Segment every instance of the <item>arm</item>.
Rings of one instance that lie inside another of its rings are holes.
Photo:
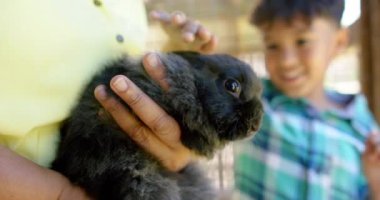
[[[374,133],[376,134],[371,134],[371,135],[367,140],[366,144],[366,148],[362,156],[362,163],[364,171],[365,174],[369,185],[369,188],[371,199],[376,200],[380,200],[380,148],[379,144],[380,140],[380,134],[378,133]]]
[[[71,184],[68,179],[67,179],[58,173],[49,169],[41,167],[38,165],[16,154],[10,150],[0,145],[0,199],[18,200],[31,199],[45,200],[58,199],[62,200],[79,199],[77,200],[85,199],[89,199],[81,189]]]

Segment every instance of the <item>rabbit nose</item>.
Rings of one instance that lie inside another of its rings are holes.
[[[250,129],[250,131],[257,132],[258,131],[260,127],[260,123],[256,123],[252,124],[252,125]]]
[[[252,120],[250,126],[250,130],[255,132],[259,131],[260,127],[261,127],[261,123],[263,114],[263,110],[262,106],[260,106],[255,110],[256,114],[255,116]]]

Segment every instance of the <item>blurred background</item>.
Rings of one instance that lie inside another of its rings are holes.
[[[378,122],[380,118],[380,16],[378,12],[380,9],[380,1],[376,0],[346,0],[346,9],[342,21],[343,26],[349,27],[351,40],[348,49],[334,60],[329,69],[325,84],[330,88],[337,90],[343,93],[355,93],[362,91],[367,95],[370,105],[378,120]],[[263,47],[261,40],[260,32],[256,28],[249,24],[249,14],[253,9],[259,0],[145,0],[147,6],[148,12],[152,10],[163,10],[171,12],[179,10],[184,12],[188,16],[199,21],[219,38],[219,46],[217,51],[234,55],[247,62],[250,63],[259,76],[266,76],[264,66]],[[222,190],[228,190],[232,187],[234,183],[232,171],[233,163],[233,148],[230,146],[221,151],[213,160],[205,162],[209,173],[208,173],[213,180],[216,187]],[[159,50],[161,46],[167,39],[159,24],[150,21],[150,30],[149,47],[153,50]]]

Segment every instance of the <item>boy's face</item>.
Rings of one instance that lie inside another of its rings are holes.
[[[331,60],[346,44],[346,34],[343,33],[344,30],[337,27],[330,21],[324,18],[314,18],[308,23],[301,17],[295,19],[289,23],[285,21],[276,20],[271,26],[263,27],[262,30],[264,34],[264,41],[266,48],[265,53],[267,70],[272,81],[284,94],[294,98],[307,97],[319,98],[315,95],[323,95],[323,83],[326,70]]]

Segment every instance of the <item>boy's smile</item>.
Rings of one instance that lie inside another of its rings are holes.
[[[268,26],[261,27],[264,34],[264,40],[266,47],[266,67],[272,81],[284,94],[294,98],[307,98],[313,100],[324,98],[323,84],[325,73],[332,58],[344,47],[345,43],[342,39],[341,29],[331,21],[325,18],[320,17],[311,19],[309,24],[303,17],[295,17],[291,22],[277,20]]]

